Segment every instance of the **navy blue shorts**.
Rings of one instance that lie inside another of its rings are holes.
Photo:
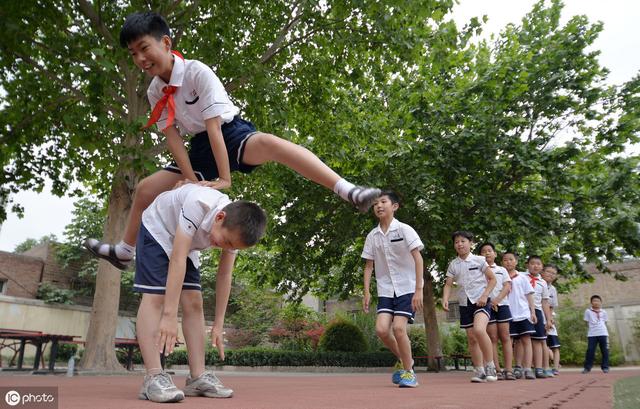
[[[489,322],[490,324],[501,323],[507,323],[512,321],[512,316],[508,305],[502,305],[498,307],[498,311],[495,311],[492,307],[491,314]]]
[[[408,318],[408,323],[411,324],[414,322],[415,314],[412,307],[412,300],[414,293],[406,294],[401,296],[387,297],[379,297],[377,305],[377,314],[386,313],[395,316],[404,316]]]
[[[482,307],[477,306],[477,304],[472,304],[468,298],[467,300],[467,306],[459,306],[460,324],[460,328],[468,328],[473,327],[474,318],[476,313],[482,313],[486,314],[490,318],[491,316],[491,301],[489,298],[486,305]]]
[[[547,335],[547,337],[546,342],[548,347],[552,349],[560,348],[560,341],[558,336],[556,335]]]
[[[513,338],[518,338],[524,335],[533,335],[535,332],[535,328],[533,323],[529,319],[525,319],[520,321],[510,321],[510,336]]]
[[[169,263],[169,259],[164,250],[148,231],[142,223],[141,225],[137,240],[135,264],[134,291],[138,292],[156,294],[165,294]],[[182,288],[182,290],[201,290],[200,279],[200,272],[193,264],[189,258],[187,258],[186,272]]]
[[[232,122],[223,124],[221,128],[228,155],[229,163],[231,171],[239,171],[243,173],[251,173],[257,166],[243,164],[242,161],[246,141],[257,132],[255,127],[251,122],[244,120],[239,116],[235,116]],[[207,132],[197,133],[190,141],[189,158],[194,172],[199,180],[214,180],[219,177],[217,166],[215,161]],[[181,172],[175,161],[163,169],[178,174]]]
[[[535,333],[530,336],[534,340],[546,340],[547,337],[546,333],[544,316],[542,310],[536,309],[535,310],[537,321],[534,327],[535,327]]]

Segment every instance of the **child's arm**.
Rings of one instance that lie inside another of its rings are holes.
[[[493,301],[492,299],[492,304],[495,310],[497,311],[498,304],[508,295],[511,289],[511,281],[507,281],[503,283],[503,285],[502,289],[498,295]]]
[[[219,190],[231,187],[231,176],[228,155],[221,128],[220,117],[216,117],[205,120],[206,128],[214,158],[216,162],[219,177],[218,180],[211,182],[204,183],[202,184]]]
[[[476,304],[481,307],[486,305],[488,300],[489,295],[492,291],[496,284],[496,279],[495,275],[490,267],[487,267],[484,273],[488,283],[484,291],[480,297],[477,301]]]
[[[451,288],[453,284],[453,277],[447,277],[443,291],[442,304],[443,308],[445,311],[449,311],[449,295],[450,297]]]
[[[417,247],[410,252],[414,260],[415,264],[416,283],[414,295],[412,299],[412,307],[414,311],[418,311],[422,310],[423,304],[423,259],[419,249]]]
[[[216,276],[216,295],[215,318],[214,323],[211,329],[211,344],[217,347],[219,356],[223,361],[225,356],[224,352],[223,329],[225,316],[231,289],[232,277],[232,272],[236,256],[235,252],[223,250],[220,256],[217,275]]]
[[[172,352],[177,340],[177,317],[179,301],[186,270],[186,260],[189,253],[192,238],[188,235],[180,228],[178,228],[174,239],[172,252],[170,258],[164,301],[163,310],[159,326],[159,331],[156,337],[156,344],[159,348],[159,352],[168,355]]]
[[[364,278],[364,287],[363,308],[364,312],[369,313],[370,295],[370,283],[373,270],[374,264],[373,260],[365,259]]]
[[[549,330],[552,326],[553,325],[552,320],[551,311],[548,299],[543,299],[542,302],[542,306],[546,321],[545,328],[545,329]]]
[[[537,318],[535,312],[535,308],[534,293],[530,293],[526,295],[529,306],[530,312],[530,321],[534,324],[538,323],[537,322]]]
[[[163,131],[164,134],[167,140],[167,146],[180,170],[184,178],[197,183],[198,180],[194,172],[183,140],[175,126],[171,126]]]

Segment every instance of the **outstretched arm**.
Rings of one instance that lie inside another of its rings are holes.
[[[411,254],[414,260],[415,264],[416,283],[415,288],[414,295],[412,299],[412,307],[414,311],[418,311],[422,310],[423,306],[423,259],[419,249],[416,248],[411,251]]]
[[[216,295],[215,318],[214,323],[211,329],[211,344],[217,347],[220,358],[224,360],[225,355],[224,353],[223,330],[225,316],[231,289],[232,276],[232,272],[236,257],[236,253],[230,251],[222,250],[219,261],[218,272],[216,278]]]
[[[364,289],[363,304],[363,308],[364,312],[369,312],[370,300],[371,296],[370,295],[370,283],[373,270],[374,264],[373,260],[365,259],[364,278]]]

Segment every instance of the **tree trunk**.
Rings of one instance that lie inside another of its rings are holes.
[[[120,293],[120,281],[121,275],[120,271],[104,260],[100,260],[96,280],[96,286],[84,354],[78,366],[84,370],[107,371],[123,370],[122,365],[117,361],[114,344],[117,324]],[[119,171],[114,181],[114,186],[110,194],[108,216],[104,232],[104,240],[111,243],[115,241],[119,241],[123,234],[127,218],[132,202],[132,197],[130,189],[123,176],[124,171]]]
[[[442,350],[436,314],[436,300],[435,296],[433,278],[430,273],[430,271],[426,271],[424,275],[423,300],[424,309],[423,312],[427,343],[428,365],[428,369],[433,370],[437,370],[437,361],[433,358],[436,356],[442,356]]]

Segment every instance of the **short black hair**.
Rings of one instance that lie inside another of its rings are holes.
[[[542,258],[540,256],[536,255],[530,255],[527,260],[527,264],[528,263],[533,260],[536,259],[540,260],[541,264],[542,262]]]
[[[479,255],[485,246],[490,246],[494,252],[496,251],[495,246],[493,243],[489,242],[483,242],[483,243],[478,246],[477,247],[477,251]]]
[[[400,198],[398,194],[394,191],[390,190],[385,190],[380,193],[379,197],[386,196],[388,196],[390,200],[393,204],[397,204],[400,205]]]
[[[543,268],[552,268],[557,272],[559,272],[559,270],[557,266],[557,265],[550,263],[546,264],[545,264]]]
[[[240,200],[226,205],[223,209],[226,215],[221,226],[231,230],[236,231],[240,234],[240,238],[246,246],[254,246],[264,235],[267,221],[265,212],[256,204],[248,201]]]
[[[513,255],[516,260],[520,259],[519,258],[518,254],[514,251],[510,250],[508,250],[502,253],[502,257],[506,256],[505,255],[509,254]]]
[[[170,29],[164,17],[157,13],[149,11],[147,12],[138,12],[128,15],[120,31],[120,44],[123,48],[127,48],[130,43],[146,35],[150,35],[159,40],[165,35],[171,37]]]
[[[601,301],[602,301],[602,299],[599,295],[595,295],[595,294],[591,296],[590,301],[591,302],[595,299],[597,299]]]
[[[472,232],[461,230],[460,231],[456,231],[452,233],[452,241],[456,242],[455,241],[456,237],[463,237],[467,239],[472,242],[473,242],[474,236]]]

